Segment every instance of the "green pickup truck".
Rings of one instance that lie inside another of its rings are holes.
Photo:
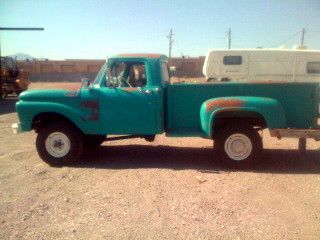
[[[214,140],[216,152],[227,161],[241,163],[250,162],[258,158],[263,146],[259,130],[268,129],[271,135],[278,138],[287,137],[295,137],[301,139],[312,138],[320,141],[320,128],[318,124],[319,112],[319,83],[301,83],[273,82],[267,81],[250,83],[228,82],[192,84],[188,83],[171,84],[168,69],[168,59],[165,55],[153,54],[126,54],[109,58],[101,69],[94,81],[90,83],[88,79],[82,79],[82,86],[78,91],[58,90],[29,90],[21,94],[17,103],[16,108],[20,122],[12,126],[15,132],[35,130],[37,134],[36,147],[41,158],[51,165],[60,165],[77,160],[84,148],[99,146],[102,142],[137,137],[142,137],[149,141],[154,140],[155,135],[164,133],[168,136],[179,137],[200,137]]]

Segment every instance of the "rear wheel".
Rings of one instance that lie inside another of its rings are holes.
[[[36,146],[39,156],[46,162],[50,165],[54,165],[57,166],[76,161],[80,156],[82,151],[83,143],[82,134],[76,128],[69,124],[65,122],[58,122],[49,124],[40,129],[36,141]]]
[[[241,164],[251,163],[259,158],[262,150],[262,141],[260,136],[254,128],[250,126],[240,126],[232,125],[224,128],[219,131],[216,136],[215,141],[215,147],[217,151],[221,155],[223,159],[229,162],[237,165]]]

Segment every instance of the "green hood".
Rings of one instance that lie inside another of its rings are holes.
[[[53,90],[49,89],[51,90],[31,90],[25,91],[19,95],[19,100],[26,101],[33,101],[52,102],[64,102],[71,98],[76,98],[80,96],[80,91],[62,90]]]

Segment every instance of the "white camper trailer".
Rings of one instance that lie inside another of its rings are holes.
[[[213,50],[209,51],[206,57],[203,68],[203,72],[208,80],[227,81],[273,81],[308,82],[320,82],[320,50],[290,49],[240,49],[238,50]]]

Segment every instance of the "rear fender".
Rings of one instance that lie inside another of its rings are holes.
[[[213,126],[215,122],[219,117],[223,115],[232,118],[241,118],[254,117],[261,116],[265,122],[267,128],[286,128],[286,119],[284,110],[280,103],[276,100],[271,98],[257,97],[226,97],[222,98],[216,98],[210,99],[205,102],[201,105],[200,113],[201,127],[203,132],[206,137],[212,138],[213,134]]]

